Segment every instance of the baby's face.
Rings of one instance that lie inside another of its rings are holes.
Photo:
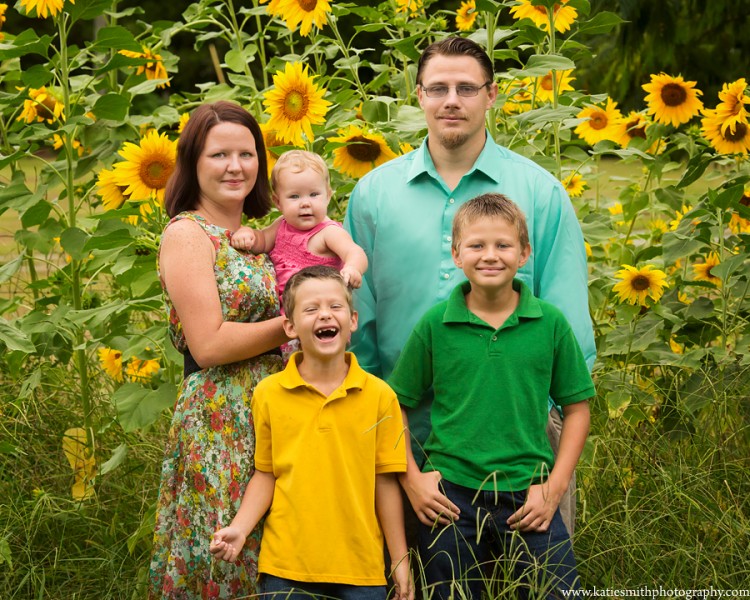
[[[330,197],[330,191],[325,177],[311,168],[307,168],[301,171],[284,170],[280,175],[274,194],[274,200],[288,223],[299,230],[309,230],[324,220],[327,215],[327,208]]]

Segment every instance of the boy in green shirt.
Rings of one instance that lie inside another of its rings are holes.
[[[431,415],[432,431],[425,444],[426,462],[420,471],[407,442],[407,472],[399,478],[420,521],[419,545],[426,586],[434,586],[434,598],[460,597],[454,587],[462,587],[465,596],[478,599],[486,588],[484,571],[498,557],[505,557],[523,597],[531,589],[548,597],[561,599],[563,591],[580,588],[571,543],[558,508],[584,446],[589,426],[588,400],[595,392],[585,361],[568,322],[557,308],[534,297],[526,286],[514,277],[531,253],[524,215],[516,205],[501,194],[484,194],[464,204],[453,219],[452,258],[469,280],[456,287],[447,301],[432,307],[415,327],[389,380],[403,407],[416,408],[430,388],[435,392]],[[545,432],[549,396],[563,407],[564,419],[558,456],[555,460]]]

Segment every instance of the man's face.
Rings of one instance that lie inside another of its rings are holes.
[[[458,95],[455,87],[461,85],[479,87],[487,83],[486,76],[477,60],[469,56],[447,56],[438,54],[432,57],[423,68],[421,85],[417,87],[417,94],[420,104],[424,111],[430,137],[446,149],[453,150],[484,137],[486,112],[493,104],[497,95],[497,86],[494,82],[481,88],[476,96],[472,97]],[[425,88],[430,88],[436,86],[448,86],[448,93],[442,97],[428,97]]]

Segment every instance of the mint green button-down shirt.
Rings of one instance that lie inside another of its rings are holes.
[[[461,204],[483,193],[502,193],[518,204],[526,215],[532,252],[530,259],[516,274],[532,291],[534,295],[558,307],[568,319],[590,369],[595,359],[595,346],[588,306],[587,263],[580,225],[564,188],[553,176],[532,161],[496,144],[488,134],[486,143],[474,165],[451,191],[437,172],[428,150],[427,140],[416,150],[376,168],[360,180],[351,194],[344,225],[368,256],[369,266],[360,289],[355,292],[355,307],[359,312],[359,329],[353,334],[352,350],[365,370],[385,379],[389,377],[404,345],[415,324],[431,306],[448,298],[452,289],[466,277],[454,264],[451,255],[452,218]],[[421,436],[410,421],[414,435]]]

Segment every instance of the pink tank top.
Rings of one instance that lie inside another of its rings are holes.
[[[316,234],[326,227],[331,226],[343,227],[339,222],[328,219],[320,223],[311,229],[303,231],[293,227],[282,216],[276,236],[274,247],[269,254],[276,272],[277,290],[280,300],[287,282],[292,275],[305,267],[316,265],[330,266],[338,270],[343,269],[343,262],[338,256],[326,257],[314,254],[308,250],[308,242]]]

